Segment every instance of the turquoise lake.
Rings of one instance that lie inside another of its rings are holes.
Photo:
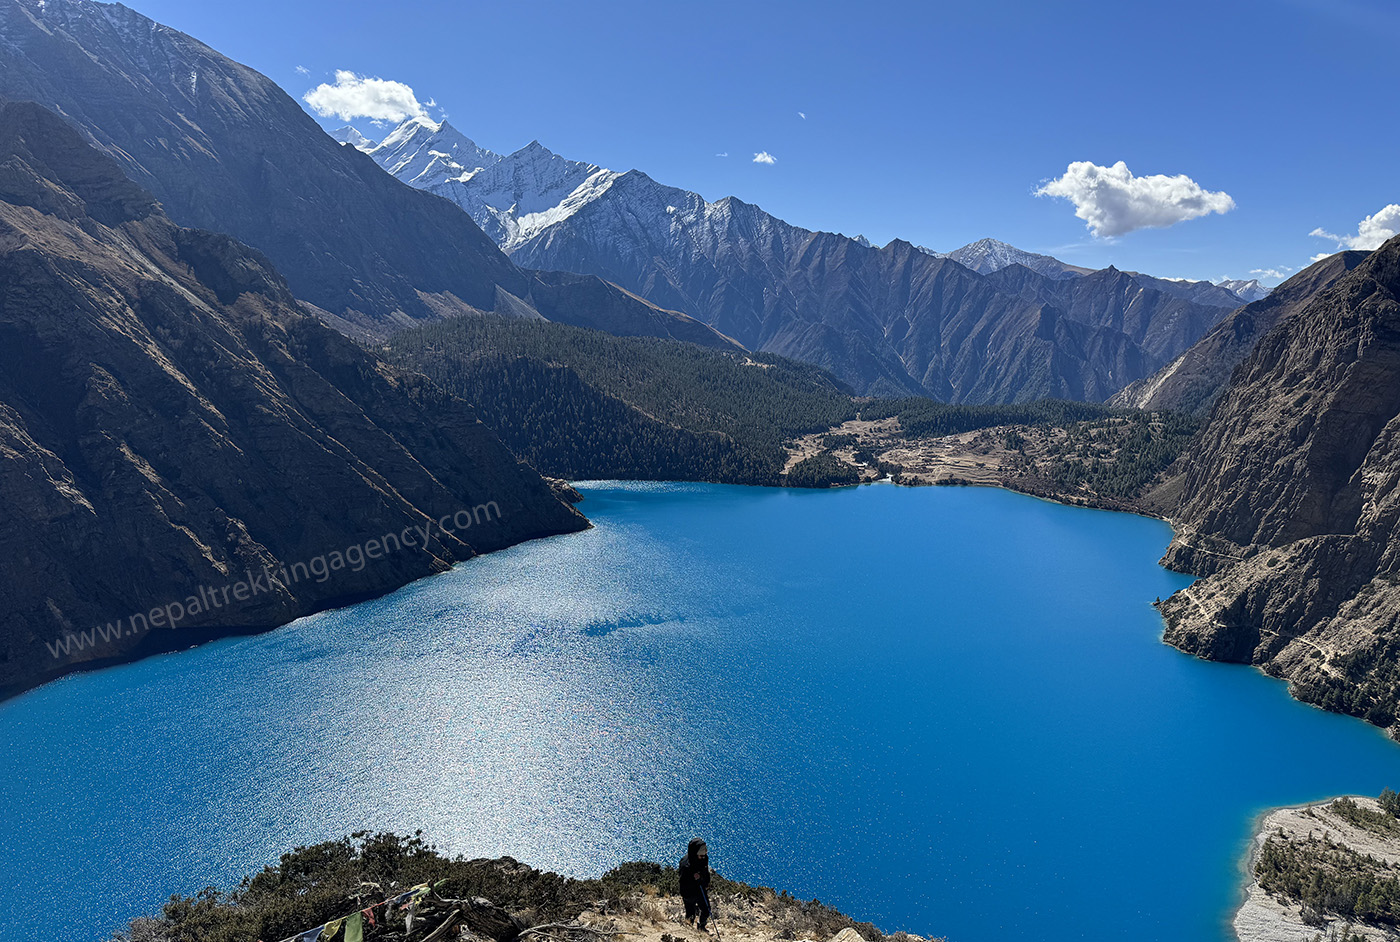
[[[595,530],[514,547],[362,605],[318,615],[277,630],[58,681],[0,705],[0,891],[8,940],[98,940],[174,893],[230,885],[290,847],[363,829],[422,830],[443,849],[472,856],[508,855],[567,874],[597,874],[626,859],[677,860],[690,836],[705,836],[721,873],[825,901],[876,925],[967,942],[1023,939],[1224,940],[1239,894],[1240,864],[1254,816],[1266,807],[1400,785],[1400,749],[1374,728],[1290,701],[1283,685],[1247,668],[1199,662],[1164,645],[1152,601],[1190,582],[1156,565],[1171,533],[1164,523],[1136,516],[1070,508],[994,489],[864,487],[824,492],[671,484],[593,484],[582,488]]]

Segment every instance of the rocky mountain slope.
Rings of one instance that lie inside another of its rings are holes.
[[[1186,351],[1154,375],[1131,384],[1112,397],[1109,403],[1119,407],[1207,413],[1228,381],[1234,368],[1248,356],[1259,339],[1281,320],[1288,318],[1307,305],[1317,293],[1359,264],[1367,254],[1363,252],[1342,252],[1328,257],[1301,271],[1262,298],[1232,312]]]
[[[1212,659],[1253,663],[1289,681],[1298,697],[1391,727],[1400,715],[1400,499],[1400,237],[1382,246],[1268,331],[1234,375],[1188,455],[1175,537],[1166,558],[1171,565],[1206,576],[1163,603],[1167,640],[1182,649]]]
[[[506,449],[465,405],[418,376],[396,372],[300,309],[267,258],[224,235],[173,226],[153,198],[59,118],[35,104],[0,105],[0,491],[0,692],[8,693],[80,666],[182,646],[216,634],[272,627],[329,605],[384,592],[471,556],[533,537],[583,528],[587,522]]]
[[[929,395],[957,403],[1020,401],[1050,396],[1100,400],[1164,365],[1240,302],[1233,294],[1205,282],[1198,288],[1124,275],[1119,285],[1088,281],[1078,290],[1055,287],[1081,281],[1085,270],[986,239],[943,258],[897,240],[877,249],[864,239],[802,229],[733,197],[710,203],[696,193],[662,185],[639,171],[617,172],[554,154],[535,142],[505,157],[486,151],[447,124],[412,118],[378,145],[358,145],[399,178],[456,202],[520,265],[593,274],[616,283],[663,307],[684,311],[747,346],[823,366],[864,394]],[[1013,260],[1036,266],[1012,291],[955,259],[1000,275]]]
[[[749,347],[815,363],[867,394],[926,394],[948,402],[1008,402],[1050,397],[1102,400],[1136,378],[1149,374],[1200,334],[1185,334],[1181,347],[1155,344],[1157,353],[1123,330],[1115,299],[1078,310],[1049,299],[1057,282],[1029,273],[1047,284],[1043,291],[1014,292],[948,259],[935,259],[898,240],[876,250],[839,235],[802,230],[774,219],[756,207],[732,198],[681,210],[679,193],[658,193],[652,180],[631,174],[612,183],[609,191],[651,191],[593,203],[519,246],[514,255],[543,266],[599,272],[662,305],[684,310]],[[1198,308],[1190,321],[1204,333],[1227,309]],[[1148,323],[1143,335],[1156,337],[1155,325]],[[681,217],[677,225],[666,222],[668,215]]]
[[[721,346],[733,344],[702,325],[596,281],[519,270],[460,210],[384,175],[369,158],[327,136],[305,111],[268,78],[223,56],[189,36],[156,23],[121,5],[78,0],[0,0],[0,94],[12,100],[34,100],[67,118],[92,143],[109,153],[132,179],[154,194],[177,224],[225,232],[269,255],[297,297],[324,311],[327,320],[348,332],[383,334],[399,326],[456,313],[496,311],[591,325],[626,320],[625,332],[674,337]]]
[[[1175,284],[1109,268],[1078,277],[1049,280],[1020,265],[1010,265],[986,276],[998,290],[1075,314],[1077,320],[1092,323],[1126,336],[1146,359],[1163,361],[1189,346],[1221,318],[1222,313],[1238,305],[1236,299],[1214,286],[1207,286],[1220,297],[1209,296],[1210,304],[1179,292]],[[1123,373],[1115,372],[1106,377],[1109,383],[1116,382]],[[1148,282],[1160,282],[1156,288]]]

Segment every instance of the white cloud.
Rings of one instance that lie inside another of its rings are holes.
[[[295,70],[298,74],[305,75],[309,75],[311,70],[301,65],[295,66]]]
[[[1255,269],[1249,271],[1249,274],[1257,277],[1282,280],[1295,270],[1286,266],[1280,266],[1275,268]]]
[[[1322,252],[1314,255],[1310,259],[1310,263],[1316,263],[1331,256],[1333,253]]]
[[[728,152],[724,152],[722,153],[718,153],[714,156],[718,157],[725,158],[729,156]]]
[[[801,119],[806,120],[807,116],[804,112],[798,111],[800,112],[796,112]]]
[[[755,153],[751,162],[765,164],[772,164],[776,163],[776,158],[766,151]]]
[[[1227,193],[1207,191],[1186,175],[1162,175],[1134,176],[1122,160],[1106,168],[1084,160],[1070,163],[1064,175],[1045,184],[1035,191],[1035,195],[1065,198],[1075,204],[1077,217],[1083,219],[1096,238],[1111,238],[1145,228],[1162,228],[1213,213],[1225,213],[1235,208],[1234,200]]]
[[[1360,222],[1356,236],[1334,234],[1319,228],[1314,229],[1309,235],[1335,241],[1339,249],[1368,250],[1379,248],[1382,244],[1400,233],[1400,204],[1389,204],[1373,215],[1369,215]]]
[[[380,121],[401,121],[409,117],[426,115],[425,107],[417,100],[412,87],[400,82],[362,76],[346,70],[336,70],[334,84],[323,83],[305,94],[302,99],[319,115],[325,117],[335,116],[346,121],[364,118]]]

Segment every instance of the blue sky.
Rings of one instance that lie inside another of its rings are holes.
[[[537,139],[559,154],[621,170],[634,168],[712,199],[734,194],[800,226],[865,235],[879,244],[897,237],[944,251],[986,235],[1094,268],[1110,264],[1169,277],[1252,277],[1250,272],[1295,270],[1338,245],[1313,230],[1356,236],[1361,220],[1399,202],[1400,109],[1394,90],[1400,6],[1390,0],[1295,0],[1057,3],[986,0],[977,3],[683,2],[438,2],[129,0],[130,5],[269,75],[296,98],[341,70],[401,82],[480,145],[504,153]],[[1076,214],[1076,196],[1099,226],[1097,237]],[[1130,177],[1103,171],[1122,160]],[[1383,235],[1392,213],[1371,225]],[[1133,227],[1180,218],[1165,228]],[[1034,194],[1047,184],[1062,197]]]

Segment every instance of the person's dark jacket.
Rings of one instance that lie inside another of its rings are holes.
[[[699,857],[699,852],[704,846],[702,841],[692,841],[685,857],[679,861],[678,870],[681,894],[683,898],[698,899],[702,896],[701,888],[708,892],[711,874],[707,857]],[[699,880],[694,879],[698,872]]]

